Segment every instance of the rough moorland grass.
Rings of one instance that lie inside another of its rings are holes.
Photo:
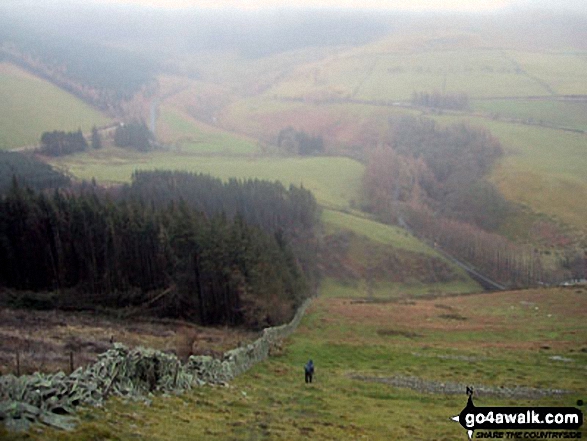
[[[301,185],[312,191],[321,204],[338,208],[348,207],[351,200],[359,200],[358,190],[364,166],[356,161],[347,158],[333,157],[292,157],[288,158],[274,157],[257,158],[253,157],[208,157],[187,152],[177,153],[169,151],[161,151],[142,154],[111,148],[50,160],[52,164],[67,170],[75,176],[82,179],[95,179],[99,182],[128,182],[133,171],[138,169],[145,170],[159,169],[180,170],[205,173],[224,179],[232,177],[241,178],[255,178],[281,182],[285,185]]]
[[[225,387],[203,387],[178,397],[156,397],[150,407],[116,399],[107,403],[104,409],[89,409],[80,414],[81,426],[70,434],[47,429],[34,430],[26,439],[77,440],[81,439],[216,440],[368,439],[373,440],[447,440],[466,439],[464,430],[448,418],[459,413],[466,403],[466,395],[441,395],[352,379],[353,375],[391,377],[395,375],[414,376],[433,381],[509,387],[521,386],[568,389],[571,395],[537,400],[477,396],[476,405],[504,406],[541,405],[572,406],[587,393],[585,366],[587,354],[579,350],[586,348],[587,328],[581,313],[587,308],[587,290],[555,289],[486,294],[409,302],[366,304],[343,299],[324,298],[316,300],[297,332],[285,342],[284,348]],[[312,357],[317,367],[315,381],[311,386],[303,383],[303,364]]]
[[[378,139],[383,139],[389,131],[388,120],[390,116],[406,113],[418,115],[420,111],[352,103],[315,104],[310,102],[283,101],[267,94],[260,97],[249,97],[235,102],[224,109],[221,119],[222,123],[233,130],[263,139],[273,137],[275,141],[281,129],[290,126],[314,135],[321,135],[325,138],[327,148],[337,151],[342,145],[353,146],[357,148],[368,147],[376,143]]]
[[[404,283],[388,282],[376,281],[373,286],[368,287],[366,280],[359,280],[354,283],[346,282],[333,278],[324,278],[321,283],[322,291],[326,297],[341,298],[369,299],[375,301],[386,301],[388,300],[460,294],[479,292],[483,289],[463,272],[462,279],[450,282],[425,283],[417,280]]]
[[[80,128],[87,133],[93,125],[99,126],[107,123],[109,119],[77,98],[46,81],[36,77],[13,65],[0,62],[0,149],[6,149],[35,144],[39,142],[42,131],[61,130],[71,131]]]

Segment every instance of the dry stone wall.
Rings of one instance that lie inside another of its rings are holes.
[[[292,333],[299,324],[310,302],[308,299],[298,310],[292,321],[288,324],[263,330],[261,337],[248,345],[225,352],[221,359],[205,356],[191,356],[185,365],[174,355],[140,347],[131,349],[119,344],[99,356],[97,362],[90,366],[78,369],[69,375],[63,373],[26,375],[18,377],[10,375],[0,377],[0,418],[9,430],[20,431],[28,430],[31,424],[39,421],[48,425],[67,430],[75,427],[75,418],[70,416],[78,405],[100,406],[110,394],[132,399],[149,401],[149,396],[154,393],[180,393],[196,385],[226,383],[267,358],[272,347]]]

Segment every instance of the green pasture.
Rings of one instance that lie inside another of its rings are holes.
[[[502,97],[546,96],[554,94],[585,94],[585,59],[579,54],[539,53],[490,49],[461,49],[448,50],[416,50],[405,52],[389,50],[376,53],[357,50],[298,68],[271,88],[266,94],[288,97],[331,98],[352,98],[364,100],[410,100],[413,91],[443,91],[447,93],[465,92],[473,98]]]
[[[473,107],[475,111],[482,112],[498,119],[504,118],[517,120],[534,124],[540,124],[563,128],[579,130],[587,130],[587,103],[578,101],[565,101],[547,100],[481,100],[473,102]]]
[[[555,94],[564,95],[583,95],[587,94],[587,53],[568,52],[560,53],[554,53],[543,51],[530,52],[516,51],[511,51],[507,54],[518,63],[523,70],[533,77],[549,86]]]
[[[490,125],[491,132],[502,141],[507,154],[492,173],[491,180],[497,184],[500,190],[508,199],[530,207],[533,211],[551,216],[584,231],[586,227],[587,206],[579,201],[587,200],[587,135],[572,133],[538,127],[495,123]]]
[[[226,386],[203,386],[179,396],[154,397],[151,406],[112,398],[102,409],[86,409],[79,413],[80,426],[70,434],[40,427],[25,436],[17,435],[14,440],[142,439],[149,440],[270,440],[314,439],[423,440],[449,441],[467,438],[464,428],[448,419],[463,410],[467,399],[464,389],[462,395],[447,395],[396,387],[388,384],[362,380],[356,377],[389,378],[397,375],[441,383],[456,382],[474,386],[551,388],[571,391],[568,395],[529,399],[476,396],[476,406],[572,406],[587,393],[585,366],[587,328],[577,309],[586,308],[587,292],[571,290],[539,290],[488,294],[394,303],[364,303],[329,297],[327,292],[313,303],[297,331],[266,361],[256,366]],[[304,384],[303,365],[311,357],[317,365],[313,384]]]
[[[108,118],[79,99],[46,81],[36,77],[11,64],[1,63],[0,71],[0,149],[7,149],[38,144],[42,133],[46,131],[58,130],[73,131],[80,128],[85,132],[89,132],[93,125],[99,126],[109,123]]]
[[[209,174],[224,179],[234,177],[242,179],[255,178],[281,182],[287,186],[291,184],[298,186],[302,185],[313,192],[320,204],[340,208],[348,207],[351,201],[358,201],[360,182],[363,171],[363,165],[349,158],[317,157],[300,158],[260,157],[216,157],[197,155],[187,151],[180,153],[169,151],[160,151],[143,154],[112,148],[108,148],[100,151],[92,151],[61,158],[51,159],[52,164],[71,173],[77,178],[90,180],[94,178],[99,182],[107,183],[128,182],[134,170],[151,170],[155,169],[178,170]]]
[[[158,124],[165,135],[165,141],[169,142],[180,152],[199,154],[238,155],[250,155],[258,152],[258,148],[257,143],[243,136],[236,135],[207,126],[203,123],[199,123],[170,106],[161,106],[158,120]]]
[[[372,241],[386,245],[390,245],[396,248],[423,254],[438,256],[436,252],[410,234],[405,230],[395,226],[383,224],[369,219],[338,211],[330,210],[324,210],[322,214],[322,220],[325,225],[325,229],[327,233],[343,230],[348,230],[365,237]]]
[[[369,75],[370,71],[379,59],[376,55],[367,54],[355,55],[350,56],[332,57],[317,63],[313,63],[300,67],[282,81],[278,83],[267,92],[268,95],[276,95],[286,97],[307,97],[319,99],[324,98],[351,98]]]
[[[545,95],[547,92],[544,87],[531,78],[517,71],[515,66],[501,51],[487,50],[463,50],[425,51],[408,53],[385,54],[380,57],[371,74],[363,83],[361,88],[357,91],[356,98],[370,100],[385,99],[410,100],[413,91],[438,91],[448,93],[464,92],[474,97]]]

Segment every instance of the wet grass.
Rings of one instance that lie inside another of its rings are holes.
[[[79,99],[48,82],[32,75],[13,65],[0,62],[0,149],[6,149],[39,144],[42,132],[57,130],[74,131],[80,128],[85,132],[89,132],[93,125],[100,126],[109,122],[108,118]]]
[[[507,387],[519,386],[569,389],[571,395],[537,400],[477,397],[477,405],[575,405],[576,400],[587,395],[585,364],[587,360],[587,332],[581,313],[587,306],[587,291],[555,289],[486,294],[398,303],[359,303],[346,299],[329,298],[327,291],[313,304],[297,332],[271,358],[235,380],[227,387],[202,387],[178,397],[156,397],[150,406],[113,399],[102,409],[87,409],[80,414],[81,426],[73,433],[64,433],[46,429],[31,432],[27,439],[77,440],[82,439],[156,440],[197,439],[226,440],[357,439],[390,440],[444,440],[465,439],[463,428],[448,420],[465,406],[466,396],[441,395],[352,379],[352,375],[390,377],[395,375],[414,376],[429,380]],[[315,382],[309,386],[303,383],[303,364],[312,357],[317,367]],[[467,318],[456,322],[440,317],[451,311]],[[559,361],[552,355],[559,355],[570,361]]]
[[[98,182],[107,183],[129,182],[134,170],[151,170],[155,169],[178,170],[209,174],[224,179],[234,177],[242,179],[255,178],[281,182],[287,186],[291,184],[298,186],[302,185],[312,191],[322,205],[340,208],[349,207],[351,200],[357,200],[363,165],[349,158],[333,157],[254,157],[204,156],[191,152],[160,151],[143,154],[115,148],[109,148],[98,151],[92,151],[60,158],[52,159],[51,163],[70,172],[77,178],[90,180],[94,177]]]

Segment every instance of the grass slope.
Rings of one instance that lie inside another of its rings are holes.
[[[128,182],[133,171],[158,169],[181,170],[205,173],[225,179],[232,177],[244,179],[255,178],[281,182],[285,185],[301,185],[312,191],[322,205],[340,208],[347,208],[353,200],[357,200],[360,181],[363,171],[363,165],[349,158],[317,157],[298,158],[264,157],[216,157],[204,156],[188,152],[178,153],[162,151],[141,154],[114,148],[106,148],[99,151],[91,151],[80,154],[49,160],[53,165],[67,170],[77,177],[83,179],[95,179],[99,182]]]
[[[369,219],[338,211],[329,210],[325,210],[322,214],[322,220],[325,224],[327,233],[343,230],[349,230],[366,237],[372,241],[402,249],[419,253],[437,256],[436,252],[411,235],[405,230],[398,227],[383,224]]]
[[[463,428],[448,418],[460,412],[466,403],[466,395],[435,394],[353,379],[354,375],[389,378],[397,375],[414,376],[425,380],[511,388],[517,386],[570,389],[571,395],[535,400],[480,396],[474,401],[477,406],[572,406],[586,395],[587,329],[582,313],[587,307],[587,292],[583,289],[556,289],[496,293],[399,303],[358,303],[343,299],[318,299],[313,304],[297,332],[268,360],[239,377],[227,387],[202,387],[178,397],[157,397],[150,406],[114,399],[102,409],[89,409],[81,413],[81,425],[72,434],[42,428],[27,435],[26,439],[39,440],[117,439],[180,440],[196,439],[219,440],[365,439],[374,440],[449,440],[466,439]],[[303,364],[312,357],[316,365],[316,382],[310,385],[303,384]],[[16,435],[13,440],[25,439],[24,435]]]
[[[99,126],[108,123],[109,119],[77,98],[46,81],[32,75],[13,65],[0,62],[0,149],[6,149],[35,144],[39,142],[42,131],[61,130],[72,131],[80,128],[87,133],[93,125]]]
[[[498,118],[508,118],[536,124],[542,123],[551,126],[577,130],[587,130],[587,103],[578,101],[532,100],[480,100],[473,103],[474,110],[487,113]]]
[[[329,296],[351,298],[390,299],[405,298],[409,296],[436,295],[451,293],[461,293],[478,292],[483,289],[462,270],[401,228],[379,223],[353,214],[330,210],[323,210],[322,217],[325,234],[330,236],[325,239],[325,247],[323,264],[326,275],[322,282],[322,291]]]
[[[333,98],[351,98],[363,100],[409,100],[413,91],[426,91],[465,92],[475,98],[502,97],[546,96],[556,94],[586,94],[587,64],[583,53],[530,52],[468,47],[457,47],[442,49],[430,49],[416,48],[399,50],[395,48],[373,52],[366,47],[334,56],[322,61],[301,66],[267,91],[266,96],[303,97],[316,99]]]
[[[259,149],[256,142],[250,139],[219,130],[206,124],[197,121],[174,107],[166,105],[160,108],[160,114],[157,122],[160,141],[174,145],[179,152],[183,152],[206,155],[249,155],[258,153]]]

